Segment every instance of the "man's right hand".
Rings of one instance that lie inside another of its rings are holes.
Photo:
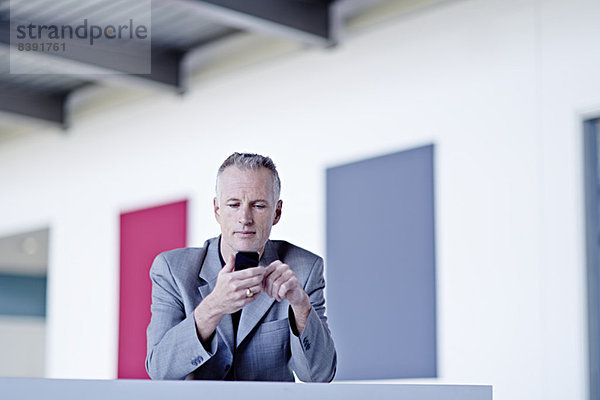
[[[235,256],[231,255],[226,265],[222,268],[217,277],[217,281],[213,290],[206,298],[201,301],[194,311],[194,315],[196,324],[197,331],[202,342],[205,343],[210,339],[220,321],[224,315],[234,313],[256,299],[257,295],[262,291],[262,282],[264,278],[265,268],[261,266],[246,269],[239,271],[235,271]],[[252,292],[252,296],[248,296],[248,289]]]
[[[230,314],[239,310],[249,303],[255,300],[257,295],[262,291],[262,283],[265,272],[265,268],[261,266],[235,271],[235,257],[231,255],[227,263],[221,270],[218,275],[215,287],[206,300],[210,299],[210,303],[214,311],[220,314]],[[248,297],[248,289],[252,292],[252,296]]]

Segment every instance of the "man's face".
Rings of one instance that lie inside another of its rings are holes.
[[[260,168],[256,170],[242,170],[234,166],[230,166],[223,171],[220,178],[220,197],[214,199],[214,210],[216,218],[221,227],[222,238],[221,243],[221,250],[226,260],[229,255],[238,251],[257,251],[262,255],[266,242],[269,237],[271,229],[280,219],[282,201],[274,201],[273,175],[271,171],[266,168]]]

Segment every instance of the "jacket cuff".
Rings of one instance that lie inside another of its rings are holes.
[[[211,337],[210,342],[205,344],[201,341],[197,331],[195,319],[192,311],[188,316],[184,322],[184,324],[189,324],[189,329],[193,332],[194,344],[190,347],[183,345],[182,347],[194,350],[188,355],[190,365],[193,369],[192,371],[207,361],[216,353],[218,346],[218,340],[216,330]]]

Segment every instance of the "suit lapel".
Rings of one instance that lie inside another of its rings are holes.
[[[242,310],[240,321],[238,329],[236,347],[246,338],[271,307],[275,300],[263,292],[261,292],[257,299],[245,306]],[[265,250],[259,264],[264,267],[279,259],[278,255],[274,246],[270,240],[268,240],[265,246]]]
[[[205,258],[202,265],[199,276],[203,282],[198,288],[203,300],[211,293],[215,286],[218,274],[222,267],[219,255],[219,242],[218,237],[214,239],[210,240]],[[232,315],[228,314],[222,318],[217,327],[217,331],[223,340],[227,345],[232,354],[234,353],[233,332],[233,326],[231,316]]]

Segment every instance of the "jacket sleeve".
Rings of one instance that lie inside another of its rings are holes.
[[[295,320],[291,306],[289,308],[289,320],[291,324],[291,331],[290,335],[292,356],[290,361],[292,368],[300,380],[306,382],[330,382],[334,379],[337,363],[337,356],[333,340],[327,322],[324,293],[325,283],[323,275],[323,259],[319,257],[314,264],[309,275],[305,286],[305,290],[309,296],[312,306],[305,328],[299,336],[295,324]]]
[[[168,262],[164,255],[160,254],[156,257],[150,270],[150,277],[152,281],[152,303],[151,308],[152,316],[147,331],[147,346],[146,369],[151,379],[183,379],[211,358],[215,354],[218,341],[215,334],[210,344],[210,349],[205,349],[198,337],[193,312],[186,315],[180,291],[174,279]]]

